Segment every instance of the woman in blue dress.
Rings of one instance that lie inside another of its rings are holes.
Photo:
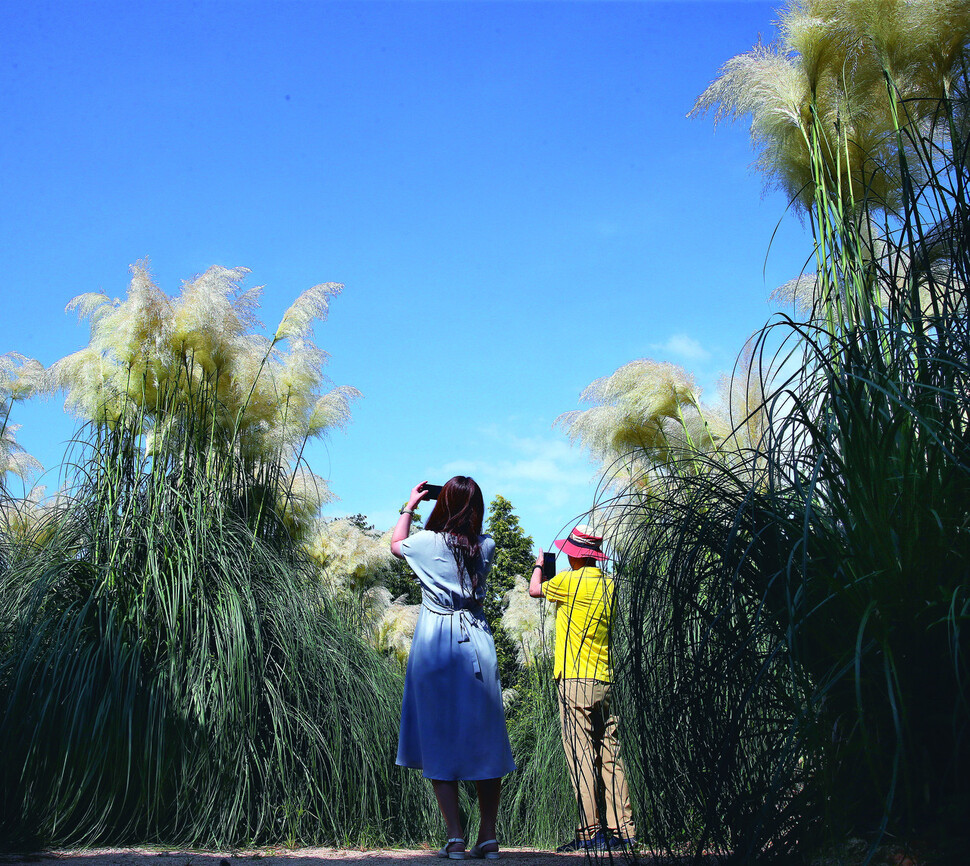
[[[457,475],[445,484],[423,530],[409,536],[414,507],[430,496],[424,482],[413,489],[392,534],[391,549],[395,556],[406,559],[421,583],[422,605],[410,651],[406,673],[397,764],[421,770],[431,781],[446,824],[448,839],[438,856],[451,859],[499,858],[495,827],[500,797],[501,777],[515,769],[507,732],[494,642],[481,607],[487,591],[485,578],[496,547],[491,537],[481,534],[484,511],[482,492],[473,479]],[[460,820],[458,783],[463,779],[476,781],[480,811],[480,824],[477,844],[467,851]]]

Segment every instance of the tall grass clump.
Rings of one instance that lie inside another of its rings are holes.
[[[714,546],[713,532],[725,536],[731,525],[723,513],[715,479],[723,473],[746,485],[761,466],[751,455],[764,433],[766,419],[757,356],[748,350],[732,380],[723,381],[719,400],[708,403],[685,370],[646,359],[633,362],[590,386],[583,396],[593,407],[561,416],[560,422],[601,461],[606,484],[593,518],[605,531],[614,553],[616,590],[611,653],[621,740],[640,836],[652,848],[672,854],[733,851],[743,846],[763,806],[762,792],[776,772],[779,744],[772,731],[795,701],[777,674],[777,659],[766,673],[760,667],[773,656],[759,629],[758,602],[737,583],[723,580],[721,556],[692,549],[682,536],[686,524]],[[744,721],[753,712],[755,723]]]
[[[0,834],[6,845],[147,842],[224,846],[258,843],[355,842],[427,837],[434,812],[425,786],[393,767],[402,673],[354,632],[322,591],[300,541],[327,489],[300,465],[303,443],[346,419],[353,388],[323,391],[322,353],[313,345],[311,327],[339,286],[316,286],[298,298],[271,339],[252,332],[258,291],[238,287],[245,271],[212,268],[172,299],[156,288],[144,266],[137,266],[125,301],[83,295],[70,306],[91,319],[91,344],[48,370],[48,388],[66,390],[68,406],[85,420],[75,442],[70,486],[44,545],[7,567],[0,590],[0,617],[10,627],[0,666],[0,789],[5,799]]]
[[[719,851],[741,860],[799,855],[855,833],[874,846],[888,834],[955,846],[970,810],[970,707],[967,630],[970,607],[970,446],[968,400],[970,353],[966,290],[970,269],[970,95],[968,89],[970,11],[964,2],[791,2],[780,17],[781,41],[732,59],[697,104],[724,117],[750,116],[760,166],[770,183],[786,190],[814,233],[816,271],[794,281],[805,315],[781,316],[757,337],[748,356],[758,360],[735,375],[734,395],[764,393],[762,400],[731,399],[731,436],[705,444],[690,432],[689,418],[666,424],[678,434],[674,450],[656,420],[679,418],[632,399],[637,387],[598,390],[599,407],[569,418],[570,428],[603,458],[633,468],[612,504],[619,569],[615,661],[626,751],[638,781],[633,790],[651,842],[668,853]]]
[[[518,771],[506,778],[500,815],[499,834],[506,844],[553,848],[574,836],[576,823],[576,805],[569,777],[569,769],[561,738],[557,687],[553,674],[553,659],[550,651],[537,656],[521,673],[515,699],[508,713],[508,733]]]

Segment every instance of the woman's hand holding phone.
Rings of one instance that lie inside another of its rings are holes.
[[[437,500],[442,492],[443,486],[441,485],[435,485],[424,482],[422,486],[427,495],[427,498],[431,500]]]
[[[422,501],[429,498],[429,493],[426,488],[427,482],[423,481],[413,488],[409,497],[407,506],[409,509],[413,509]]]

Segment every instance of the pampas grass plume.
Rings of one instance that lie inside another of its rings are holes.
[[[274,340],[295,339],[293,338],[306,339],[314,320],[324,321],[328,311],[329,299],[342,291],[344,285],[337,283],[327,283],[314,286],[303,292],[285,313],[274,335]]]
[[[389,604],[377,625],[375,641],[377,648],[392,652],[401,664],[405,664],[409,653],[421,607],[421,604],[409,605],[404,603],[403,599],[398,599]]]
[[[626,364],[609,376],[594,381],[581,395],[582,401],[596,404],[589,409],[572,411],[559,416],[555,423],[564,427],[571,440],[579,442],[607,467],[635,452],[653,453],[660,460],[665,459],[669,446],[670,421],[682,424],[685,411],[699,408],[700,392],[693,379],[684,369],[672,364],[648,359],[640,359]]]
[[[505,608],[501,618],[502,627],[515,642],[518,663],[523,667],[530,667],[539,656],[551,654],[555,624],[554,608],[542,600],[530,597],[528,591],[529,581],[521,575],[515,575],[512,588],[505,594]]]
[[[350,588],[361,589],[375,580],[382,570],[393,562],[389,541],[383,536],[362,530],[347,518],[329,521],[320,521],[316,526],[315,531],[306,544],[308,552],[321,568],[327,584],[333,589]]]
[[[897,107],[904,106],[900,124],[924,122],[939,96],[947,94],[966,59],[965,47],[970,37],[970,6],[957,0],[807,0],[789,3],[779,19],[780,45],[760,45],[729,60],[693,106],[691,117],[714,110],[714,122],[751,115],[751,140],[759,154],[756,164],[770,184],[779,187],[807,213],[814,208],[819,184],[851,211],[865,198],[871,206],[893,212],[900,200],[896,149]]]
[[[183,282],[181,295],[171,299],[154,284],[146,261],[131,266],[131,279],[125,300],[112,302],[105,294],[80,294],[67,307],[92,324],[89,346],[56,362],[46,374],[45,391],[66,391],[65,407],[85,420],[112,425],[123,417],[140,424],[145,435],[169,417],[195,417],[199,429],[211,431],[251,463],[295,461],[306,441],[348,421],[350,402],[360,394],[346,385],[323,395],[325,354],[309,338],[312,319],[325,315],[328,298],[339,290],[338,284],[322,284],[305,291],[288,311],[273,340],[252,331],[260,325],[256,316],[261,288],[241,289],[249,269],[213,266],[194,279]],[[156,430],[145,444],[146,452],[160,457],[162,439]],[[285,337],[290,344],[285,352],[276,344]],[[300,492],[293,499],[305,500]]]

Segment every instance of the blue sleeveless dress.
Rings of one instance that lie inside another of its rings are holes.
[[[401,552],[420,580],[423,600],[408,659],[401,719],[397,765],[423,770],[424,777],[435,780],[477,780],[499,778],[515,769],[506,727],[494,642],[478,601],[486,596],[485,576],[494,554],[494,541],[488,536],[480,537],[484,566],[472,598],[466,575],[463,586],[455,560],[444,535],[424,530],[401,542]]]

